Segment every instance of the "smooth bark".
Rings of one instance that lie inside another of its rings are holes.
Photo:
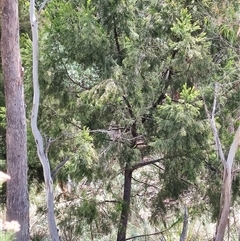
[[[27,146],[25,106],[24,102],[23,79],[23,75],[21,63],[19,41],[19,27],[18,4],[18,0],[1,0],[2,13],[1,46],[2,63],[4,79],[4,85],[6,104],[6,117],[7,121],[6,136],[7,160],[7,171],[11,178],[7,183],[7,220],[10,221],[14,220],[19,222],[21,229],[17,234],[16,241],[29,241],[29,205],[28,196],[27,173]]]
[[[223,166],[223,177],[221,193],[220,206],[220,211],[214,239],[216,241],[223,241],[226,228],[227,224],[228,224],[228,220],[231,204],[232,192],[231,194],[232,184],[232,180],[233,166],[235,155],[240,143],[240,127],[238,127],[229,151],[227,161],[225,158],[220,138],[219,137],[218,132],[215,121],[215,114],[217,102],[218,93],[219,85],[217,82],[215,85],[215,90],[213,104],[212,113],[209,112],[205,101],[204,102],[205,110],[208,117],[209,122],[211,126],[214,137],[215,145]]]
[[[239,147],[240,141],[240,127],[238,127],[237,131],[236,131],[234,139],[230,148],[230,149],[227,160],[224,166],[224,171],[222,189],[222,205],[220,213],[220,216],[216,232],[215,241],[223,241],[226,228],[226,227],[228,223],[228,218],[230,210],[231,204],[232,192],[231,194],[232,184],[232,176],[234,159],[236,154],[237,148]]]
[[[37,123],[39,104],[40,95],[40,91],[38,77],[38,29],[37,18],[35,15],[35,0],[30,0],[30,17],[32,32],[33,59],[33,88],[34,90],[33,103],[31,121],[31,126],[33,135],[36,143],[38,156],[41,162],[43,168],[46,192],[47,211],[48,223],[49,230],[52,241],[59,241],[59,237],[55,219],[54,208],[53,182],[52,180],[49,161],[47,155],[47,154],[44,150],[44,145],[43,138],[38,128]]]

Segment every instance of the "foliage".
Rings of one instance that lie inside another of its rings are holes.
[[[41,102],[39,120],[39,126],[44,135],[52,170],[65,158],[70,158],[56,176],[56,184],[67,184],[69,177],[74,184],[74,191],[65,198],[70,201],[77,199],[81,201],[69,206],[64,203],[58,207],[59,223],[62,228],[66,227],[80,238],[85,234],[98,233],[93,237],[99,240],[104,239],[118,224],[118,219],[122,206],[123,171],[126,165],[133,167],[145,160],[160,160],[153,165],[135,170],[132,175],[137,181],[133,181],[129,231],[133,235],[142,229],[138,223],[141,218],[135,214],[142,210],[148,210],[148,219],[155,222],[149,224],[154,230],[161,221],[167,227],[171,223],[167,218],[171,211],[177,218],[183,202],[189,197],[193,215],[200,215],[196,210],[205,210],[214,219],[218,217],[221,180],[221,169],[203,104],[203,98],[211,111],[214,95],[214,83],[219,83],[216,114],[215,118],[225,153],[227,153],[233,137],[232,131],[239,125],[238,117],[239,97],[239,65],[238,38],[239,4],[235,1],[221,2],[212,0],[196,1],[175,1],[171,0],[157,1],[150,0],[144,1],[97,1],[53,0],[48,3],[39,20],[40,42],[40,73]],[[28,119],[30,115],[32,97],[31,74],[31,36],[26,27],[25,17],[22,19],[21,49],[25,80],[25,89]],[[42,182],[42,171],[37,161],[33,138],[29,131],[28,138],[29,171],[31,180],[36,179]],[[237,174],[233,184],[234,201],[238,201],[239,179]],[[95,196],[101,193],[101,202],[112,200],[111,204],[103,206]],[[77,189],[87,179],[84,190],[91,190],[88,194]],[[22,9],[24,17],[29,3],[24,1]],[[2,107],[0,115],[4,131],[4,110]],[[239,152],[236,159],[237,166],[239,161]],[[92,186],[98,190],[92,192]],[[173,209],[177,201],[179,206]],[[65,232],[66,237],[71,233]],[[75,222],[80,219],[79,224]]]

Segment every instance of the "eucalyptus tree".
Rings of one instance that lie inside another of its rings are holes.
[[[18,1],[9,1],[1,1],[1,22],[2,26],[1,31],[1,52],[5,94],[6,110],[6,119],[7,123],[6,130],[6,142],[7,164],[7,171],[11,178],[7,185],[7,220],[17,220],[21,225],[21,229],[17,234],[16,240],[29,240],[29,204],[28,197],[27,174],[27,137],[26,124],[25,107],[23,85],[23,72],[20,55],[19,30]]]

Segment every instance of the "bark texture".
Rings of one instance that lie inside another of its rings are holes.
[[[8,174],[11,176],[11,180],[7,182],[7,220],[17,220],[21,226],[21,230],[17,234],[17,241],[29,241],[29,204],[28,197],[27,174],[27,149],[26,122],[24,96],[23,85],[23,75],[20,56],[19,35],[18,0],[1,0],[2,13],[1,20],[2,22],[1,45],[2,63],[4,79],[4,84],[6,104],[7,129],[6,133],[7,161],[7,166]]]

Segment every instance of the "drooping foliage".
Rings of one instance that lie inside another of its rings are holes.
[[[110,226],[118,227],[118,218],[124,206],[122,202],[123,171],[127,168],[133,169],[132,199],[129,213],[133,212],[129,221],[133,224],[137,218],[133,213],[139,211],[137,204],[150,211],[149,219],[159,223],[172,207],[170,200],[179,204],[189,196],[193,203],[189,204],[190,208],[204,206],[204,210],[210,209],[214,219],[218,217],[221,183],[221,173],[220,160],[216,153],[212,135],[204,108],[204,101],[210,110],[213,102],[215,82],[219,83],[219,91],[217,101],[216,121],[226,154],[231,143],[234,130],[238,126],[239,86],[239,40],[238,33],[239,3],[235,1],[222,2],[210,0],[198,1],[149,0],[145,1],[129,0],[98,1],[53,0],[48,3],[39,20],[40,30],[40,82],[41,92],[40,127],[45,135],[46,147],[49,147],[49,156],[53,170],[65,157],[70,159],[56,177],[62,183],[67,182],[69,176],[77,183],[87,176],[88,182],[101,188],[83,195],[85,201],[75,210],[75,205],[68,207],[73,219],[80,216],[85,220],[82,224],[90,234],[92,228],[97,230],[100,238],[111,231],[104,228]],[[22,53],[27,85],[27,106],[31,106],[31,36],[24,34],[22,38]],[[36,156],[31,135],[29,141],[29,158],[31,179],[42,173],[36,168]],[[233,194],[236,199],[239,182],[237,176],[233,184]],[[143,162],[160,160],[153,164],[144,166]],[[103,220],[104,212],[109,213],[109,219]],[[137,197],[137,193],[143,193],[142,201]],[[200,196],[204,201],[193,202]],[[149,192],[150,185],[156,186]],[[140,180],[144,181],[140,184],[135,184]],[[85,229],[81,227],[80,234]],[[89,215],[88,210],[94,215]],[[109,203],[105,200],[114,201]]]

